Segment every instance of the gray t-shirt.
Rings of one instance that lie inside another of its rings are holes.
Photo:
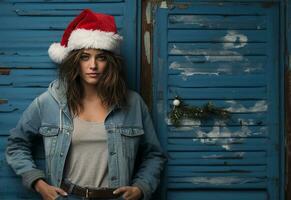
[[[107,134],[104,123],[90,122],[76,117],[72,120],[74,120],[74,128],[73,132],[71,145],[68,154],[64,171],[64,177],[73,183],[85,187],[108,187],[108,155],[107,138]]]

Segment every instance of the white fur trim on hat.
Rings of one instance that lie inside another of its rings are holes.
[[[75,29],[71,34],[69,38],[67,47],[69,50],[85,48],[91,48],[102,49],[114,52],[115,53],[119,54],[120,50],[120,43],[123,39],[123,37],[113,32],[106,32],[98,30],[97,30]]]
[[[63,46],[60,45],[60,43],[54,43],[52,44],[51,44],[48,50],[49,57],[55,62],[57,63],[61,63],[68,54],[69,53],[67,48]]]

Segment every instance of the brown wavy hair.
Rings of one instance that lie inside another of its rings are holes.
[[[105,57],[107,61],[104,71],[100,77],[99,76],[98,84],[96,84],[96,91],[101,100],[102,104],[107,107],[109,107],[115,104],[119,106],[123,107],[127,105],[127,101],[128,91],[124,69],[124,65],[122,57],[111,52],[106,50],[99,50],[103,52]],[[84,91],[82,83],[81,85],[80,68],[80,58],[85,48],[77,50],[72,50],[69,54],[59,66],[58,75],[61,82],[67,86],[66,95],[69,109],[74,115],[78,115],[83,109],[82,99],[84,98]]]

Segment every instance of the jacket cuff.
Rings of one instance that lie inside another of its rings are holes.
[[[22,182],[24,186],[28,189],[33,191],[36,192],[35,189],[34,189],[32,184],[38,179],[43,178],[41,179],[45,179],[46,176],[45,175],[43,171],[38,169],[34,169],[29,171],[28,171],[21,174],[20,174],[22,177]]]
[[[143,198],[142,196],[141,200],[149,200],[151,196],[151,192],[150,188],[148,184],[141,180],[137,180],[131,185],[134,186],[138,187],[142,190],[143,194]]]

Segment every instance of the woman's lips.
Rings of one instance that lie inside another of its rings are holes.
[[[87,73],[88,76],[94,78],[99,76],[101,74],[99,73]]]

